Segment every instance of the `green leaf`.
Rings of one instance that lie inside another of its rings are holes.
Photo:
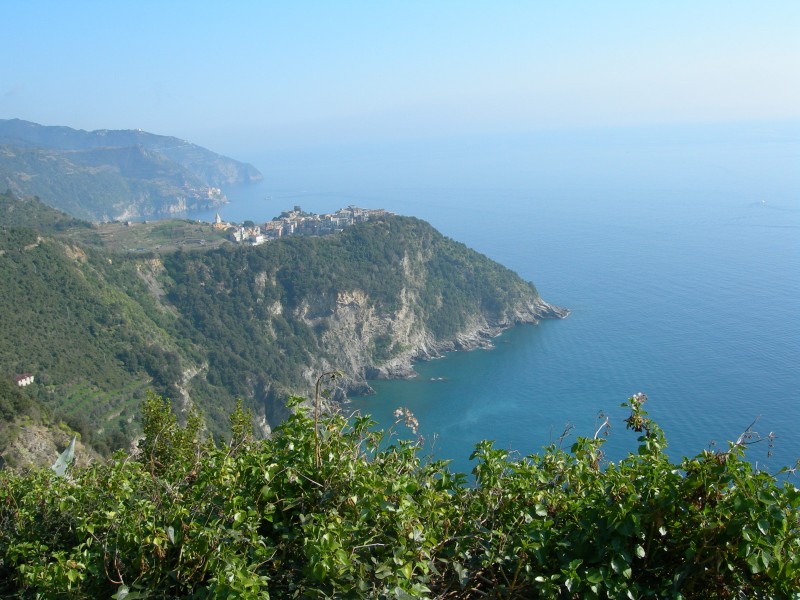
[[[753,553],[748,556],[746,560],[753,574],[757,574],[761,572],[761,562],[758,553]]]
[[[766,536],[769,530],[769,523],[765,520],[767,519],[759,519],[759,520],[757,524],[758,528],[761,533],[761,534]]]
[[[586,576],[587,581],[592,584],[598,584],[603,582],[604,578],[602,573],[599,569],[595,568],[590,568]]]
[[[374,574],[377,579],[382,580],[392,575],[392,569],[388,565],[384,564],[380,564],[375,570]]]
[[[612,560],[612,568],[616,574],[622,574],[626,578],[630,578],[632,574],[631,568],[629,564],[620,556],[615,556]]]
[[[632,569],[629,565],[625,565],[627,566],[622,570],[622,574],[626,579],[630,579],[632,576]]]

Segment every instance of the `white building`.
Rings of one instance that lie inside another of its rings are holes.
[[[16,375],[14,379],[16,384],[20,387],[24,387],[33,383],[34,381],[34,375],[29,373],[24,374]]]

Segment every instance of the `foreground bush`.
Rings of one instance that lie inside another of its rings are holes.
[[[442,464],[420,461],[417,443],[392,441],[366,418],[327,417],[317,426],[302,410],[290,418],[269,441],[252,441],[249,416],[239,410],[232,416],[233,434],[230,444],[217,446],[203,439],[195,416],[181,428],[163,400],[152,396],[145,405],[145,438],[137,458],[118,454],[113,460],[57,477],[50,470],[19,474],[0,471],[0,595],[7,597],[133,598],[194,597],[603,598],[667,598],[796,597],[800,584],[800,491],[750,467],[741,443],[674,464],[666,458],[664,434],[642,409],[643,395],[629,399],[629,428],[641,433],[639,451],[617,464],[601,464],[602,438],[579,438],[569,453],[551,445],[540,454],[514,461],[487,441],[477,445],[474,486]]]

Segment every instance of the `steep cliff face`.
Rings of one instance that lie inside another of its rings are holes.
[[[165,260],[165,271],[172,283],[167,286],[167,296],[196,344],[206,350],[208,367],[195,392],[203,395],[203,382],[232,394],[259,400],[266,421],[273,426],[286,415],[282,403],[289,392],[310,396],[318,375],[335,369],[342,374],[332,392],[334,399],[371,392],[368,379],[412,377],[413,362],[439,356],[444,352],[492,346],[492,338],[510,326],[566,316],[568,311],[543,302],[534,286],[488,258],[438,233],[428,224],[413,218],[389,217],[349,228],[337,236],[322,238],[289,238],[261,246],[196,254],[177,254]]]
[[[331,390],[331,401],[370,392],[369,379],[413,376],[413,362],[437,356],[446,351],[490,346],[492,337],[512,325],[568,314],[542,301],[534,286],[504,267],[442,235],[425,222],[411,218],[391,216],[347,228],[339,234],[323,237],[289,237],[256,247],[224,245],[212,250],[180,251],[158,255],[116,254],[77,243],[72,235],[88,227],[35,203],[0,194],[0,214],[9,225],[0,243],[0,313],[14,315],[0,330],[0,388],[17,373],[34,372],[37,380],[27,391],[55,417],[81,433],[85,442],[105,452],[119,448],[136,435],[139,406],[148,389],[171,398],[179,411],[195,405],[205,416],[210,430],[219,435],[228,435],[228,417],[239,397],[257,411],[259,429],[265,434],[288,415],[285,401],[290,393],[312,398],[318,376],[334,370],[342,373]],[[13,419],[25,403],[12,392],[0,393],[0,421]]]
[[[452,336],[439,337],[426,325],[424,317],[416,308],[420,304],[419,291],[413,287],[413,280],[408,280],[400,292],[400,306],[392,312],[381,312],[362,290],[341,291],[325,317],[308,318],[306,310],[300,310],[297,316],[313,327],[324,331],[319,342],[327,354],[337,358],[335,366],[350,376],[348,382],[356,392],[365,392],[364,380],[402,378],[416,376],[412,366],[415,361],[439,357],[445,352],[491,347],[493,338],[507,328],[524,323],[536,323],[543,318],[564,318],[570,311],[550,305],[539,298],[520,299],[497,314],[474,311],[466,317],[464,326]]]

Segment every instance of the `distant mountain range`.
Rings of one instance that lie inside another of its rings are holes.
[[[60,126],[45,126],[17,119],[0,120],[0,186],[20,196],[35,195],[47,204],[77,217],[94,221],[120,220],[145,216],[169,216],[189,210],[216,207],[226,201],[220,186],[260,181],[264,177],[255,167],[218,154],[184,140],[135,130],[106,130],[86,131]]]

